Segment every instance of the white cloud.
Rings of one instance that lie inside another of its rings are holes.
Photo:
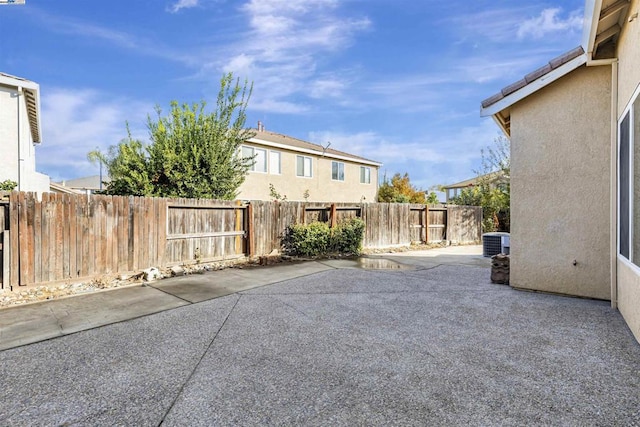
[[[344,90],[346,86],[345,82],[342,81],[337,78],[321,78],[311,82],[310,87],[309,95],[313,98],[328,98],[326,97],[336,98],[342,96]]]
[[[178,0],[177,2],[172,5],[169,9],[170,12],[175,13],[182,9],[190,8],[198,6],[199,2],[199,0]]]
[[[560,16],[563,9],[557,8],[547,8],[542,11],[539,16],[527,20],[521,23],[518,29],[517,34],[518,38],[523,38],[530,36],[535,39],[540,39],[549,33],[566,32],[577,32],[582,29],[583,19],[581,11],[577,10],[573,11],[564,19]]]
[[[94,41],[101,41],[106,42],[118,47],[134,51],[140,54],[152,57],[156,57],[187,64],[192,64],[196,61],[195,56],[190,56],[182,50],[178,50],[165,45],[155,40],[150,40],[138,37],[130,33],[95,24],[85,21],[58,15],[43,11],[39,9],[35,9],[30,13],[52,32],[62,34],[75,36]]]
[[[91,89],[45,88],[46,96],[42,98],[43,142],[37,153],[37,169],[50,175],[53,180],[68,179],[83,175],[97,174],[97,167],[90,164],[86,158],[87,153],[97,147],[104,151],[110,146],[116,144],[126,136],[125,122],[129,121],[133,136],[144,140],[148,139],[145,127],[147,113],[152,112],[152,105],[126,98],[117,98]]]
[[[440,184],[457,182],[475,176],[474,170],[480,167],[481,149],[491,145],[499,133],[492,120],[486,119],[477,126],[462,127],[454,132],[447,128],[441,131],[433,129],[428,136],[406,140],[372,131],[349,133],[330,131],[320,131],[310,132],[308,136],[309,140],[324,146],[327,142],[331,142],[331,148],[344,151],[383,163],[380,173],[389,177],[396,173],[409,173],[412,183],[424,189]]]
[[[342,16],[338,0],[250,0],[239,9],[248,19],[249,31],[228,51],[233,52],[224,63],[217,65],[223,70],[247,78],[256,83],[249,109],[263,111],[278,105],[285,109],[270,110],[285,113],[305,112],[309,110],[303,98],[335,98],[341,95],[348,80],[335,71],[328,77],[318,75],[320,58],[325,62],[330,54],[347,48],[352,42],[355,35],[371,26],[370,20],[365,17],[356,18]],[[211,63],[204,65],[204,69],[214,68]]]

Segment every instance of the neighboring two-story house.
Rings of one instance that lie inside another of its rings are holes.
[[[35,157],[35,146],[41,143],[41,134],[39,85],[31,81],[6,74],[0,72],[0,182],[10,180],[18,183],[17,190],[26,191],[44,192],[49,191],[49,176],[36,172]]]
[[[239,191],[237,198],[247,200],[272,200],[271,187],[278,193],[289,201],[376,202],[379,170],[381,163],[277,133],[266,131],[261,129],[242,146],[242,154],[246,157],[255,156],[255,161]]]

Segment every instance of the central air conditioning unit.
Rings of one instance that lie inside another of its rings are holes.
[[[501,253],[505,254],[509,254],[510,250],[510,234],[505,232],[492,232],[483,234],[482,238],[483,242],[483,257],[490,257]]]

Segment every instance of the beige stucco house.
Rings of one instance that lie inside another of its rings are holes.
[[[585,30],[581,46],[557,58],[482,102],[481,116],[492,116],[511,141],[511,282],[514,287],[609,300],[618,308],[636,337],[640,341],[640,17],[640,0],[587,0],[585,10]]]
[[[488,183],[493,189],[508,182],[509,178],[503,171],[498,171],[486,174],[455,183],[441,186],[442,190],[445,194],[445,202],[448,203],[451,199],[459,196],[462,192],[462,190],[472,188],[478,185],[482,182]]]
[[[261,129],[242,146],[242,153],[244,157],[255,156],[255,161],[239,191],[237,198],[247,200],[271,200],[270,184],[281,195],[291,201],[372,202],[376,201],[380,163],[357,156],[281,134]]]
[[[31,81],[6,74],[0,72],[0,154],[0,181],[11,180],[18,183],[17,189],[21,191],[33,191],[41,193],[49,190],[49,176],[36,172],[35,159],[35,146],[41,143],[40,103],[39,94],[39,85]]]

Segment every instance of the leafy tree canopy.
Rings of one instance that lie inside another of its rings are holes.
[[[494,146],[489,146],[481,150],[482,160],[482,169],[475,172],[478,176],[476,185],[465,189],[456,197],[449,201],[453,204],[475,206],[481,206],[483,210],[483,232],[500,231],[510,231],[510,140],[500,135],[494,141]]]
[[[389,181],[385,174],[383,181],[378,190],[378,202],[397,203],[410,203],[423,204],[432,203],[427,201],[424,190],[418,188],[411,184],[408,172],[403,175],[396,173]]]
[[[252,90],[246,81],[242,87],[230,72],[222,77],[215,110],[210,113],[205,112],[206,102],[179,105],[176,101],[172,102],[169,114],[163,117],[160,107],[156,108],[157,118],[148,117],[147,125],[150,137],[149,145],[132,138],[127,124],[128,136],[117,145],[110,147],[107,153],[93,151],[88,154],[89,160],[103,162],[111,179],[106,188],[106,194],[171,197],[233,199],[254,159],[241,157],[239,146],[254,135],[250,130],[244,128],[246,117],[245,111]]]

